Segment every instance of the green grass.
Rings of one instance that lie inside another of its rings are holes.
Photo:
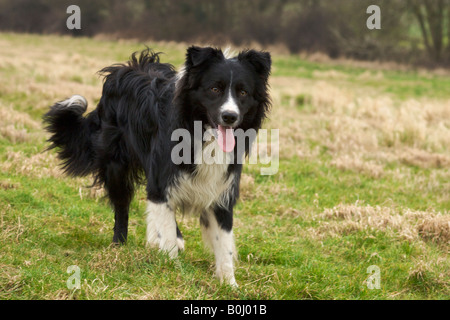
[[[142,187],[131,204],[129,240],[126,246],[111,247],[113,216],[106,199],[89,193],[90,179],[71,179],[54,173],[54,151],[41,155],[46,146],[43,128],[17,118],[15,125],[26,129],[27,134],[23,141],[13,142],[7,133],[0,130],[0,299],[440,299],[449,299],[450,289],[448,243],[439,240],[430,240],[421,235],[418,228],[419,220],[411,222],[412,237],[405,239],[398,226],[378,227],[356,220],[328,217],[325,211],[343,204],[387,208],[400,217],[406,216],[406,210],[428,214],[439,211],[446,217],[450,207],[448,177],[449,167],[428,167],[392,160],[383,165],[383,175],[376,177],[365,172],[341,169],[331,164],[335,155],[321,139],[300,139],[312,150],[319,148],[319,152],[312,157],[281,156],[279,172],[273,176],[260,176],[260,165],[247,165],[244,170],[242,197],[235,210],[235,234],[239,259],[236,268],[237,289],[222,285],[214,278],[214,257],[203,246],[197,217],[178,217],[179,225],[184,235],[186,250],[174,261],[156,250],[145,247],[145,193]],[[47,106],[69,94],[74,90],[90,90],[91,102],[99,98],[101,83],[95,73],[101,66],[126,60],[130,53],[143,48],[141,43],[48,36],[25,35],[2,33],[0,42],[8,51],[30,51],[38,70],[27,73],[11,60],[0,64],[0,108],[10,109],[38,123]],[[334,63],[316,63],[303,60],[296,56],[275,55],[273,79],[280,77],[315,82],[314,71],[338,71],[346,75],[345,79],[325,79],[328,83],[388,94],[401,101],[412,98],[450,99],[450,81],[448,77],[411,71],[383,70],[382,81],[358,80],[358,76],[367,71],[375,74],[376,70]],[[294,112],[289,106],[289,99],[281,99],[276,108],[283,110],[286,117],[298,122],[315,116],[317,111],[310,101],[309,96],[299,92],[296,96]],[[72,57],[77,61],[71,74],[53,74],[50,67],[43,60],[50,48],[55,51],[61,47],[63,57]],[[150,43],[152,47],[167,53],[166,61],[181,66],[184,46],[176,44]],[[74,264],[81,269],[81,290],[68,290],[66,283],[70,276],[66,269]],[[373,265],[379,266],[381,274],[381,288],[370,290],[365,282],[369,276],[367,269]],[[279,148],[298,148],[291,142],[287,142]],[[387,146],[389,153],[395,149]]]
[[[203,248],[198,226],[191,221],[182,221],[180,225],[186,239],[186,250],[177,261],[171,261],[164,255],[143,246],[145,231],[143,215],[143,204],[136,200],[132,206],[128,246],[117,248],[110,247],[113,219],[105,200],[80,199],[77,190],[59,179],[30,179],[14,175],[1,175],[1,180],[8,180],[15,187],[0,191],[0,196],[4,201],[2,207],[2,244],[1,263],[17,273],[13,278],[2,279],[2,299],[48,299],[59,298],[94,299],[135,298],[142,297],[148,292],[150,298],[180,299],[390,299],[394,293],[401,292],[400,298],[421,299],[425,298],[446,299],[448,287],[439,277],[439,271],[429,270],[419,279],[411,279],[410,272],[425,252],[433,259],[442,256],[442,248],[429,243],[424,248],[422,242],[401,241],[379,230],[355,231],[338,238],[329,236],[320,241],[305,237],[301,230],[318,227],[319,223],[312,218],[326,207],[342,202],[354,202],[359,197],[369,196],[367,202],[375,205],[382,203],[387,195],[391,194],[391,201],[401,206],[406,202],[410,208],[421,209],[431,206],[435,199],[415,199],[414,190],[405,194],[395,194],[396,185],[382,180],[377,187],[370,181],[354,182],[359,179],[353,174],[346,174],[338,183],[339,175],[313,163],[296,165],[290,162],[289,168],[279,168],[285,172],[290,169],[298,173],[289,178],[286,185],[295,187],[297,197],[267,194],[267,198],[239,203],[236,212],[236,235],[239,251],[239,261],[236,276],[242,286],[236,291],[213,281],[213,257]],[[82,271],[82,289],[73,292],[64,287],[69,275],[65,272],[69,265],[77,265]],[[375,264],[382,270],[382,289],[370,291],[364,284],[369,266]],[[276,214],[280,207],[297,209],[301,213],[295,216]],[[264,189],[271,190],[271,178],[256,182]],[[435,268],[443,273],[448,266],[442,265]],[[313,205],[316,193],[320,199],[317,207]],[[376,195],[371,196],[369,190],[376,190]]]

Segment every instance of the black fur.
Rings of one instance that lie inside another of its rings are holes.
[[[87,106],[81,99],[74,99],[71,104],[67,100],[54,104],[43,118],[50,135],[50,148],[57,148],[59,157],[66,172],[73,176],[94,175],[95,182],[104,186],[115,211],[114,242],[125,242],[127,238],[128,210],[137,183],[146,181],[148,200],[157,203],[168,203],[170,187],[176,187],[176,179],[183,173],[194,175],[196,166],[193,162],[176,165],[171,160],[171,150],[177,142],[170,139],[174,129],[183,128],[193,134],[195,120],[215,128],[221,121],[217,112],[226,97],[211,94],[209,86],[222,86],[222,92],[228,89],[230,71],[234,76],[236,87],[231,90],[246,90],[248,96],[236,98],[240,113],[239,123],[233,128],[259,129],[270,108],[270,101],[268,93],[268,78],[270,73],[271,59],[269,53],[246,50],[231,59],[226,59],[220,49],[192,47],[187,50],[184,74],[179,76],[172,65],[160,62],[159,54],[147,49],[138,54],[134,53],[127,64],[119,64],[104,68],[101,72],[104,76],[103,94],[96,109],[84,117]],[[232,229],[232,211],[238,197],[240,176],[242,164],[233,163],[228,166],[228,174],[234,173],[233,191],[227,208],[215,206],[215,216],[220,226],[227,231]],[[177,227],[177,233],[180,238],[182,234]],[[247,154],[250,146],[246,145]],[[202,224],[208,223],[203,219]]]

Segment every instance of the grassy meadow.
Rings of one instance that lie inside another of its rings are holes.
[[[318,55],[303,57],[274,52],[271,85],[273,108],[264,128],[279,129],[279,169],[277,175],[265,176],[260,174],[261,165],[246,165],[242,179],[241,198],[235,210],[235,233],[238,255],[236,278],[240,288],[234,289],[221,284],[214,278],[214,258],[203,245],[197,217],[179,216],[178,220],[185,239],[186,250],[174,262],[156,250],[145,247],[145,194],[141,188],[133,201],[130,214],[129,243],[121,247],[111,247],[113,215],[101,189],[89,188],[92,178],[67,178],[61,173],[54,151],[45,153],[47,135],[43,130],[41,118],[51,104],[74,94],[86,96],[91,110],[100,99],[102,80],[96,72],[109,64],[126,61],[132,52],[143,49],[145,45],[165,53],[162,61],[182,66],[186,44],[125,41],[0,33],[0,299],[372,299],[448,299],[450,295],[450,71],[409,70],[401,65],[356,62],[344,60],[332,61]],[[70,276],[66,269],[74,264],[81,269],[81,289],[68,289],[66,283]],[[370,289],[370,266],[379,267],[380,287]]]

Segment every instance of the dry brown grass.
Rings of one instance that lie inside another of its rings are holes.
[[[396,162],[426,168],[450,168],[450,100],[440,101],[426,98],[419,100],[411,99],[404,101],[397,101],[387,95],[378,96],[373,93],[363,93],[351,86],[338,87],[323,79],[340,77],[339,73],[334,73],[331,77],[328,72],[324,74],[318,72],[319,80],[311,80],[284,78],[280,77],[271,79],[272,93],[275,106],[268,127],[280,128],[280,158],[305,157],[317,157],[318,151],[310,148],[308,141],[313,141],[327,148],[329,153],[333,158],[330,164],[340,169],[353,171],[366,174],[374,178],[383,177],[386,164]],[[307,96],[306,102],[310,107],[310,112],[302,112],[295,99],[300,96]],[[288,103],[282,108],[275,107],[285,102],[288,96]]]
[[[357,231],[366,230],[377,230],[389,233],[391,237],[415,241],[420,240],[431,241],[446,247],[450,246],[450,216],[448,212],[420,211],[388,207],[364,205],[359,203],[354,204],[341,204],[332,208],[325,209],[318,217],[321,221],[321,226],[316,230],[311,230],[319,236],[339,236]]]
[[[9,70],[7,78],[0,79],[1,90],[2,94],[14,94],[20,92],[27,97],[25,102],[33,105],[33,110],[43,110],[56,101],[62,100],[76,93],[84,95],[91,104],[101,93],[101,78],[95,73],[106,65],[118,61],[106,61],[100,57],[96,57],[74,53],[67,47],[68,51],[55,48],[53,43],[41,43],[37,45],[24,43],[21,49],[28,54],[18,54],[17,48],[8,41],[0,39],[0,46],[2,50],[0,54],[0,69]]]
[[[448,155],[444,154],[435,153],[417,149],[409,148],[405,148],[403,152],[398,154],[398,158],[400,162],[410,165],[413,165],[424,168],[450,168],[450,158]]]
[[[6,105],[0,101],[0,137],[4,137],[13,144],[17,143],[30,142],[34,142],[38,137],[31,135],[29,131],[38,129],[40,125],[37,121],[33,120],[27,113],[14,110],[11,106]]]
[[[426,217],[418,224],[417,229],[419,234],[423,239],[428,240],[439,243],[450,244],[450,216],[439,215],[439,216]]]
[[[13,151],[11,150],[6,152],[6,161],[1,164],[2,171],[10,172],[14,172],[18,174],[39,178],[48,177],[54,177],[59,178],[63,176],[63,173],[60,168],[58,160],[55,153],[43,153],[41,152],[28,156],[21,151]]]
[[[338,155],[329,163],[341,170],[349,170],[354,171],[358,173],[362,173],[373,178],[380,178],[384,173],[384,167],[373,160],[365,160],[360,157],[356,152],[351,155],[348,154]]]

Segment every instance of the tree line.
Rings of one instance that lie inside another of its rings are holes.
[[[71,34],[75,36],[93,36],[97,34],[110,34],[118,37],[191,42],[199,41],[218,44],[227,42],[238,45],[257,43],[263,45],[284,45],[291,53],[306,52],[322,52],[332,57],[342,56],[356,59],[371,60],[391,60],[414,64],[450,65],[450,0],[178,0],[0,0],[0,30],[17,32]],[[381,7],[381,30],[369,30],[366,26],[367,15],[366,10],[372,3]],[[68,16],[66,10],[69,5],[78,5],[81,10],[81,30],[67,30],[66,23]]]

